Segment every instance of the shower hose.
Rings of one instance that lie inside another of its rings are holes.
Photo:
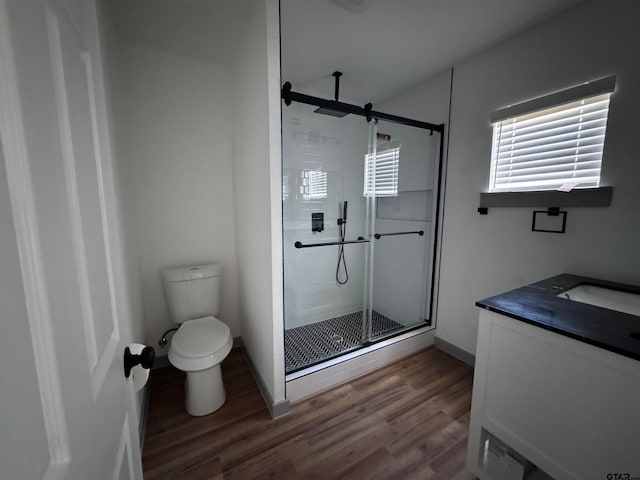
[[[344,244],[346,233],[346,221],[344,218],[339,224],[339,240],[341,243],[339,246],[339,253],[337,266],[336,271],[336,282],[340,285],[345,285],[348,281],[349,277],[346,262],[344,251]],[[344,280],[341,280],[340,269],[341,271],[341,264],[344,271]]]

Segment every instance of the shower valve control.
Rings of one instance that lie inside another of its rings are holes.
[[[322,232],[324,229],[324,213],[320,212],[320,213],[311,213],[312,228],[312,232]]]

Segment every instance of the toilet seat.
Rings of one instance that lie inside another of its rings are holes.
[[[228,326],[214,317],[210,316],[184,322],[172,338],[169,354],[169,362],[182,371],[194,371],[206,369],[218,364],[227,356],[231,349],[233,341]]]

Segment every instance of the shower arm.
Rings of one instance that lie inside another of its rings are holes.
[[[334,98],[337,103],[339,98],[339,93],[340,77],[344,74],[341,72],[337,71],[332,74],[334,76],[335,80],[335,91]]]

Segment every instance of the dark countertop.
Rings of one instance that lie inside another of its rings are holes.
[[[569,274],[563,274],[475,302],[477,306],[563,335],[640,361],[640,317],[562,298],[555,296],[582,284],[586,284],[633,293],[640,294],[640,287],[622,284]],[[630,333],[635,333],[635,338],[630,337]]]

